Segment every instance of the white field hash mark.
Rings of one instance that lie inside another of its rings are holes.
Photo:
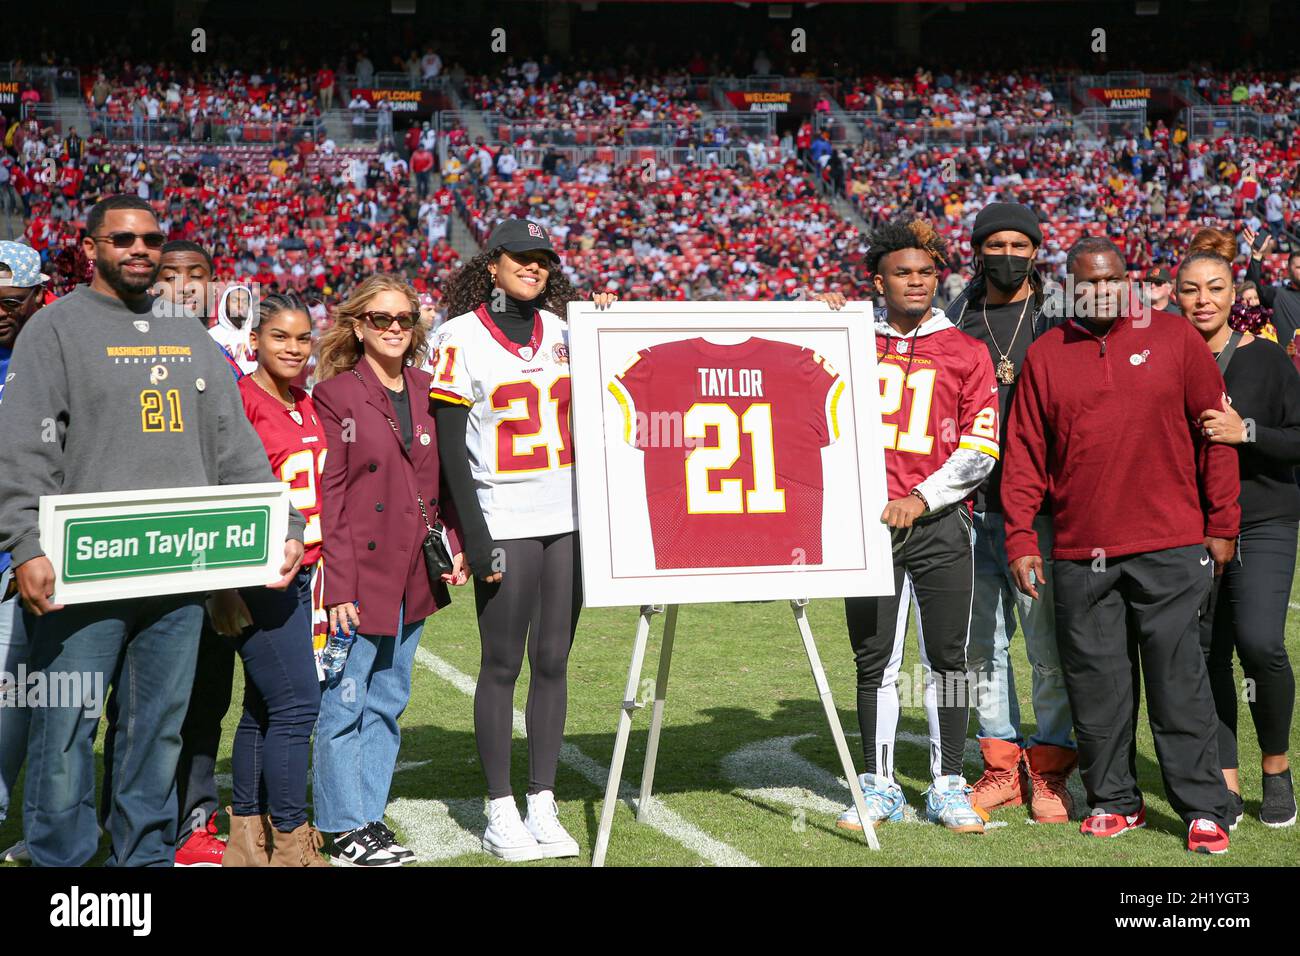
[[[759,866],[755,862],[731,846],[712,837],[671,810],[656,798],[651,797],[646,823],[715,866]],[[420,646],[415,654],[418,663],[469,697],[473,697],[476,684],[473,679],[425,648]],[[608,769],[586,755],[575,746],[566,742],[561,747],[559,759],[583,776],[603,793],[608,777]],[[637,790],[625,782],[620,782],[619,795],[621,800],[635,811],[638,803]],[[513,711],[513,727],[516,737],[526,737],[525,714],[516,707]]]

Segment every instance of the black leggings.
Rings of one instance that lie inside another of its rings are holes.
[[[474,704],[475,734],[491,800],[511,795],[510,764],[514,691],[527,644],[530,673],[526,718],[530,773],[529,794],[553,789],[567,709],[567,662],[582,603],[578,536],[576,532],[538,539],[529,538],[495,541],[503,553],[503,580],[493,585],[475,579],[475,594],[482,653]]]
[[[1208,610],[1201,623],[1201,644],[1205,653],[1218,720],[1218,751],[1223,768],[1237,768],[1237,713],[1239,689],[1234,680],[1232,660],[1235,648],[1248,681],[1247,694],[1261,752],[1270,756],[1287,752],[1295,697],[1295,681],[1284,643],[1286,615],[1296,561],[1297,522],[1270,522],[1241,530],[1236,554],[1217,583]]]

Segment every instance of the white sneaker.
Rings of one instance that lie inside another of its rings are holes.
[[[540,847],[544,858],[574,857],[579,856],[579,847],[577,841],[567,832],[558,819],[558,809],[552,792],[548,790],[527,796],[528,812],[525,826]]]
[[[31,863],[31,858],[25,842],[21,840],[0,854],[0,863],[7,863],[16,862]]]
[[[537,840],[521,820],[512,795],[489,801],[488,815],[489,823],[482,839],[482,846],[485,851],[506,861],[513,862],[536,860],[543,858],[543,851]]]

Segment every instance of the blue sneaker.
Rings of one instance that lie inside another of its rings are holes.
[[[903,820],[906,803],[902,790],[897,784],[881,776],[863,773],[858,777],[868,815],[875,828],[883,822],[899,822]],[[862,828],[855,804],[850,804],[835,822],[837,827],[860,832]]]
[[[983,819],[971,805],[965,779],[957,774],[937,778],[926,792],[926,817],[932,822],[941,824],[955,832],[984,834],[985,830]]]

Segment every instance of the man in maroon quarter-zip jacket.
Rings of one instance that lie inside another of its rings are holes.
[[[1043,567],[1033,522],[1047,496],[1052,502],[1055,536],[1052,553],[1058,641],[1079,747],[1079,766],[1092,811],[1080,829],[1087,836],[1116,836],[1145,824],[1144,806],[1134,773],[1135,656],[1140,648],[1151,726],[1168,799],[1189,827],[1188,849],[1216,853],[1227,851],[1227,792],[1217,765],[1214,706],[1198,637],[1198,618],[1215,573],[1232,557],[1238,528],[1238,467],[1234,448],[1205,442],[1195,423],[1201,409],[1219,406],[1225,386],[1213,358],[1189,323],[1165,312],[1141,313],[1136,297],[1126,295],[1125,259],[1108,239],[1084,238],[1070,252],[1066,267],[1075,284],[1072,319],[1041,336],[1028,351],[1011,411],[1002,487],[1008,560],[1020,590],[1036,598],[1035,576]]]

